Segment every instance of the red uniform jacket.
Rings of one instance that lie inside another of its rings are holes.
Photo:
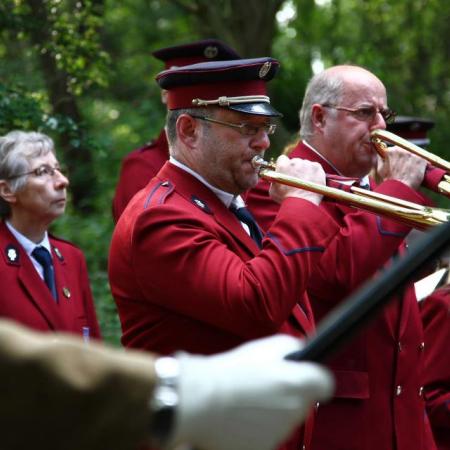
[[[450,287],[447,286],[436,291],[420,303],[425,333],[425,398],[428,413],[438,450],[450,450]]]
[[[337,387],[335,399],[329,404],[320,406],[315,424],[312,444],[313,450],[416,450],[434,448],[425,444],[424,405],[421,391],[423,356],[423,333],[417,302],[411,286],[405,292],[404,296],[393,301],[331,361],[330,365],[336,377]],[[384,265],[402,248],[404,238],[410,229],[406,226],[378,216],[329,201],[323,201],[321,205],[340,225],[340,232],[330,244],[312,275],[307,289],[316,320],[320,321],[326,314]],[[267,184],[260,184],[256,190],[249,193],[246,200],[257,221],[263,220],[267,226],[271,220],[267,189]],[[375,191],[416,202],[422,202],[422,197],[403,183],[392,180],[379,184]],[[301,142],[289,156],[320,162],[327,173],[336,174],[328,164]],[[272,204],[272,215],[277,205]]]
[[[164,128],[157,139],[149,144],[128,154],[123,160],[119,180],[117,184],[112,206],[113,216],[115,222],[117,222],[120,216],[130,200],[140,189],[144,188],[147,184],[158,172],[167,160],[169,156],[168,145]]]
[[[119,220],[113,235],[109,261],[109,273],[112,292],[117,304],[123,331],[122,343],[126,346],[145,349],[165,354],[180,350],[204,354],[221,352],[248,340],[280,332],[303,336],[313,330],[312,315],[305,292],[306,282],[332,237],[337,231],[337,225],[315,205],[300,199],[286,199],[270,232],[264,240],[261,252],[237,219],[211,190],[189,174],[167,162],[157,176],[135,196]],[[314,219],[314,228],[305,220],[306,216]]]
[[[81,251],[69,242],[49,236],[55,273],[55,279],[58,295],[58,303],[55,302],[45,282],[41,279],[32,262],[21,245],[10,232],[4,222],[0,222],[0,247],[2,255],[0,259],[0,276],[2,287],[0,291],[0,316],[7,317],[36,330],[47,331],[63,331],[83,335],[83,327],[89,327],[84,332],[95,338],[100,338],[100,331],[94,307],[85,260]]]

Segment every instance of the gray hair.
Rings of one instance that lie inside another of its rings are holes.
[[[35,158],[48,154],[50,152],[55,153],[54,143],[52,139],[46,135],[36,132],[26,132],[17,130],[0,137],[0,179],[8,182],[10,188],[13,193],[20,191],[26,184],[28,176],[26,176],[10,179],[13,177],[26,172],[30,169],[30,161]],[[8,217],[10,213],[10,206],[4,199],[0,197],[0,217]]]
[[[344,92],[344,82],[342,78],[336,75],[336,73],[330,74],[329,70],[326,70],[314,76],[308,83],[302,105],[299,113],[300,127],[300,137],[303,139],[307,139],[311,138],[314,132],[311,119],[312,111],[312,106],[315,104],[322,104],[337,105],[341,103]]]
[[[176,128],[176,124],[178,119],[182,114],[186,114],[194,116],[201,116],[208,115],[214,117],[214,113],[215,109],[213,108],[201,107],[203,108],[189,108],[183,109],[169,110],[167,114],[166,124],[167,128],[167,137],[170,148],[172,149],[177,139]],[[205,121],[205,126],[208,127],[209,123]]]

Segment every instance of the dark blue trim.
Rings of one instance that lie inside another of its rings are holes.
[[[167,182],[168,184],[167,183],[168,188],[166,192],[162,195],[161,196],[158,202],[158,204],[162,204],[164,203],[167,196],[172,192],[174,188],[172,184],[173,183]]]
[[[159,204],[163,203],[167,195],[173,190],[173,185],[169,182],[165,181],[163,182],[159,182],[152,190],[149,194],[144,204],[144,209],[146,209],[151,201],[153,197],[161,186],[168,186],[169,188],[160,198],[158,202],[158,204]]]
[[[376,216],[376,221],[378,230],[381,235],[395,237],[400,237],[405,238],[409,232],[405,233],[401,233],[391,232],[383,229],[381,223],[381,218],[380,216]]]
[[[270,238],[284,255],[289,256],[290,256],[297,253],[314,252],[324,252],[325,250],[324,246],[310,247],[297,248],[290,250],[285,250],[276,237],[271,233],[266,233],[266,237]]]

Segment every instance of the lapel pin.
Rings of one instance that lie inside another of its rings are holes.
[[[194,205],[196,206],[203,211],[209,214],[212,214],[212,212],[208,205],[203,201],[199,198],[195,196],[192,196],[191,199]]]
[[[19,261],[19,254],[18,250],[14,245],[10,244],[5,249],[6,256],[9,262],[12,263],[18,263]]]
[[[56,255],[61,262],[65,261],[64,260],[64,257],[62,255],[60,251],[57,247],[53,247],[53,249]]]

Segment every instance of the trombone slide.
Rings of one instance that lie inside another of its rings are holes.
[[[450,216],[450,211],[428,207],[370,191],[352,186],[350,192],[340,189],[308,181],[295,177],[274,171],[274,165],[264,160],[259,156],[255,156],[252,161],[253,166],[258,170],[260,177],[271,182],[275,182],[320,194],[324,196],[363,210],[395,219],[412,227],[423,230],[447,222]]]

